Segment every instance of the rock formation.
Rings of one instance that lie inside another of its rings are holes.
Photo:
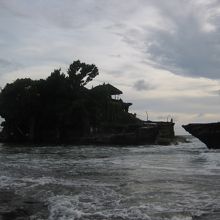
[[[208,148],[216,149],[220,149],[220,122],[215,122],[217,123],[205,123],[207,124],[197,123],[193,124],[183,125],[183,128],[192,135],[197,138],[201,141],[206,144]]]

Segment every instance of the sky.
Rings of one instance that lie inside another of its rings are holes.
[[[220,0],[98,0],[38,0],[34,1],[26,0],[0,0],[0,87],[4,87],[6,83],[13,82],[16,78],[29,77],[34,79],[45,78],[56,68],[61,68],[64,73],[67,69],[69,64],[78,59],[89,64],[95,64],[99,70],[99,75],[88,86],[96,85],[104,82],[112,84],[124,92],[122,97],[125,101],[132,102],[131,113],[136,112],[138,117],[146,120],[146,111],[150,120],[159,120],[166,121],[172,117],[176,124],[176,134],[184,134],[181,125],[193,122],[206,122],[219,121],[220,101]]]

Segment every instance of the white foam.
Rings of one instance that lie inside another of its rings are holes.
[[[20,180],[21,179],[12,178],[14,177],[4,176],[0,176],[0,188],[5,188],[14,187],[18,188],[16,187],[22,187],[26,186],[26,183]]]
[[[84,213],[76,209],[75,206],[78,199],[76,195],[75,199],[74,197],[61,196],[57,196],[59,197],[54,197],[49,200],[50,203],[49,208],[50,213],[49,218],[49,220],[68,220],[73,219],[71,220],[78,219],[84,214]]]
[[[124,207],[124,206],[119,204],[118,202],[120,199],[117,194],[113,191],[109,189],[105,188],[106,189],[97,189],[93,191],[92,189],[87,191],[82,192],[78,195],[70,196],[55,196],[50,198],[49,201],[50,220],[66,220],[83,218],[88,219],[116,219],[141,220],[150,220],[151,218],[145,213],[146,211],[143,207],[139,206]]]
[[[174,216],[170,219],[173,220],[192,220],[192,217],[190,216],[186,216],[176,215],[178,216]]]

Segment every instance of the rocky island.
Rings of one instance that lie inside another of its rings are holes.
[[[129,108],[132,104],[123,101],[120,97],[122,91],[110,84],[102,84],[89,89],[85,86],[99,74],[98,68],[93,64],[87,64],[83,63],[78,60],[73,62],[69,67],[66,74],[62,73],[60,69],[55,69],[46,79],[34,80],[27,78],[15,80],[13,83],[9,83],[1,90],[0,97],[0,116],[5,120],[2,124],[3,129],[0,135],[1,142],[11,142],[56,143],[97,144],[169,144],[173,142],[174,138],[174,125],[173,121],[167,122],[144,121],[137,118],[135,114],[129,113]]]
[[[192,135],[194,136],[204,143],[205,143],[208,148],[213,149],[220,149],[220,122],[216,122],[214,123],[197,123],[185,125],[183,125],[183,128]]]

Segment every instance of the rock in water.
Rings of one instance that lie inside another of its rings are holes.
[[[217,123],[203,123],[205,124],[199,123],[195,123],[181,126],[185,129],[185,130],[195,137],[197,138],[205,144],[206,144],[207,147],[211,149],[220,149],[220,122],[215,122]]]

